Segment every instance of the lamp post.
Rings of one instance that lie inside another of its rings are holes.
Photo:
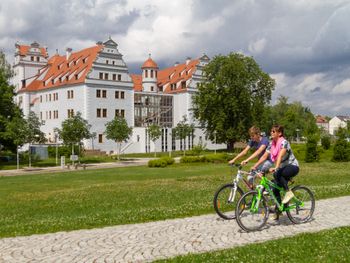
[[[214,135],[215,145],[214,153],[216,154],[216,145],[217,144],[216,140],[217,142],[216,137],[216,131],[214,131]]]
[[[172,132],[169,133],[170,139],[170,143],[169,152],[169,156],[171,159],[172,151]]]
[[[296,129],[297,137],[297,143],[299,143],[299,135],[300,129]]]
[[[55,145],[56,143],[55,148],[56,148],[55,150],[55,154],[56,156],[55,155],[56,159],[55,157],[56,161],[56,167],[58,164],[58,141],[57,143],[58,137],[58,133],[56,132],[54,133],[55,139]]]

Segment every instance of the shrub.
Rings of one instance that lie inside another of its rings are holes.
[[[309,135],[307,138],[306,148],[305,157],[305,162],[312,162],[317,161],[319,156],[317,150],[317,143],[318,139],[317,137],[313,135]]]
[[[182,158],[181,156],[180,163],[191,163],[202,162],[206,162],[206,158],[205,156],[199,157],[201,156],[183,156]]]
[[[189,155],[200,156],[202,152],[204,152],[206,149],[206,144],[199,143],[198,145],[193,146],[193,148],[186,154]]]
[[[330,136],[326,135],[322,137],[321,140],[321,144],[323,148],[323,149],[327,150],[329,149],[331,144],[331,140]]]
[[[167,161],[165,159],[161,158],[161,159],[150,160],[148,163],[148,167],[161,167],[163,168],[167,166]]]
[[[167,165],[171,165],[175,163],[175,160],[173,158],[166,156],[159,158],[161,159],[165,161],[166,161]]]
[[[204,156],[206,157],[206,161],[208,162],[215,163],[224,163],[230,160],[231,159],[230,156],[226,153],[221,153],[217,154],[211,154]]]
[[[333,156],[332,161],[340,162],[345,161],[345,162],[350,160],[350,151],[348,143],[345,139],[346,138],[338,138],[334,146],[333,152]]]

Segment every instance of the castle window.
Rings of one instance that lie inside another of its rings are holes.
[[[148,78],[148,70],[145,70],[145,78]]]
[[[102,90],[102,98],[106,98],[106,90]]]
[[[108,78],[108,73],[105,73],[104,75],[104,79],[107,80],[108,80],[109,76]]]
[[[115,61],[112,61],[112,64],[115,65]]]
[[[78,80],[78,74],[75,74],[75,80]]]
[[[151,78],[153,78],[153,70],[151,70]]]
[[[97,89],[96,92],[96,97],[99,98],[101,97],[101,90]]]
[[[118,81],[121,81],[121,74],[118,74]]]
[[[34,61],[34,56],[31,56],[31,61]]]
[[[40,57],[36,57],[38,63],[40,61]]]
[[[99,143],[103,143],[103,134],[99,134],[98,137],[98,141]]]
[[[116,74],[114,74],[112,75],[114,82],[116,79]]]
[[[106,118],[107,116],[107,109],[102,109],[102,117]]]
[[[109,60],[106,60],[106,64],[109,64]]]
[[[119,99],[119,91],[115,91],[115,98],[118,99]]]
[[[101,71],[99,74],[99,79],[103,79],[103,73]]]
[[[98,108],[97,111],[97,118],[100,118],[101,116],[101,109]]]
[[[124,99],[125,97],[125,92],[123,91],[121,91],[121,99]]]

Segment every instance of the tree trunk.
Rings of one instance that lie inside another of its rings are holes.
[[[233,152],[234,148],[235,141],[231,140],[232,141],[227,142],[227,151],[229,152]]]

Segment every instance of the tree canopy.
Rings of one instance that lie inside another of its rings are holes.
[[[151,141],[155,144],[155,141],[159,139],[161,135],[161,129],[159,125],[155,124],[151,124],[148,128],[148,133]],[[156,157],[156,148],[154,154]]]
[[[117,116],[111,121],[105,124],[106,128],[105,132],[106,136],[106,138],[112,140],[116,142],[118,147],[118,160],[120,159],[121,147],[122,142],[128,140],[132,133],[132,128],[127,126],[128,125],[125,119],[121,117]]]
[[[301,102],[288,103],[288,98],[284,96],[280,96],[276,104],[271,107],[270,116],[270,121],[274,124],[279,124],[284,126],[285,132],[285,136],[288,138],[296,138],[299,136],[304,136],[306,137],[310,134],[314,134],[319,135],[320,132],[316,124],[316,120],[310,109],[308,107],[304,107]]]
[[[216,139],[218,143],[227,143],[231,148],[236,141],[247,137],[247,130],[253,125],[261,126],[267,122],[267,116],[265,112],[271,99],[271,94],[276,82],[266,73],[264,73],[252,57],[248,57],[237,53],[231,53],[227,56],[220,55],[215,57],[204,69],[204,76],[206,81],[200,84],[198,88],[198,92],[193,96],[193,108],[195,116],[206,130],[207,134],[212,141],[216,133]]]
[[[14,102],[14,87],[9,84],[9,80],[13,73],[10,66],[6,61],[4,53],[0,51],[0,112],[0,144],[6,148],[14,150],[16,144],[13,140],[12,137],[7,134],[6,128],[13,119],[16,123],[20,117],[22,119],[22,114],[19,108]],[[11,127],[16,125],[10,125]]]
[[[83,119],[80,112],[76,112],[78,113],[74,116],[69,118],[63,121],[61,125],[62,129],[56,128],[55,130],[59,135],[65,145],[72,145],[72,149],[74,149],[74,147],[73,146],[79,143],[84,139],[89,139],[91,136],[90,129],[91,125],[86,121],[88,120]],[[74,154],[73,151],[72,154]]]

